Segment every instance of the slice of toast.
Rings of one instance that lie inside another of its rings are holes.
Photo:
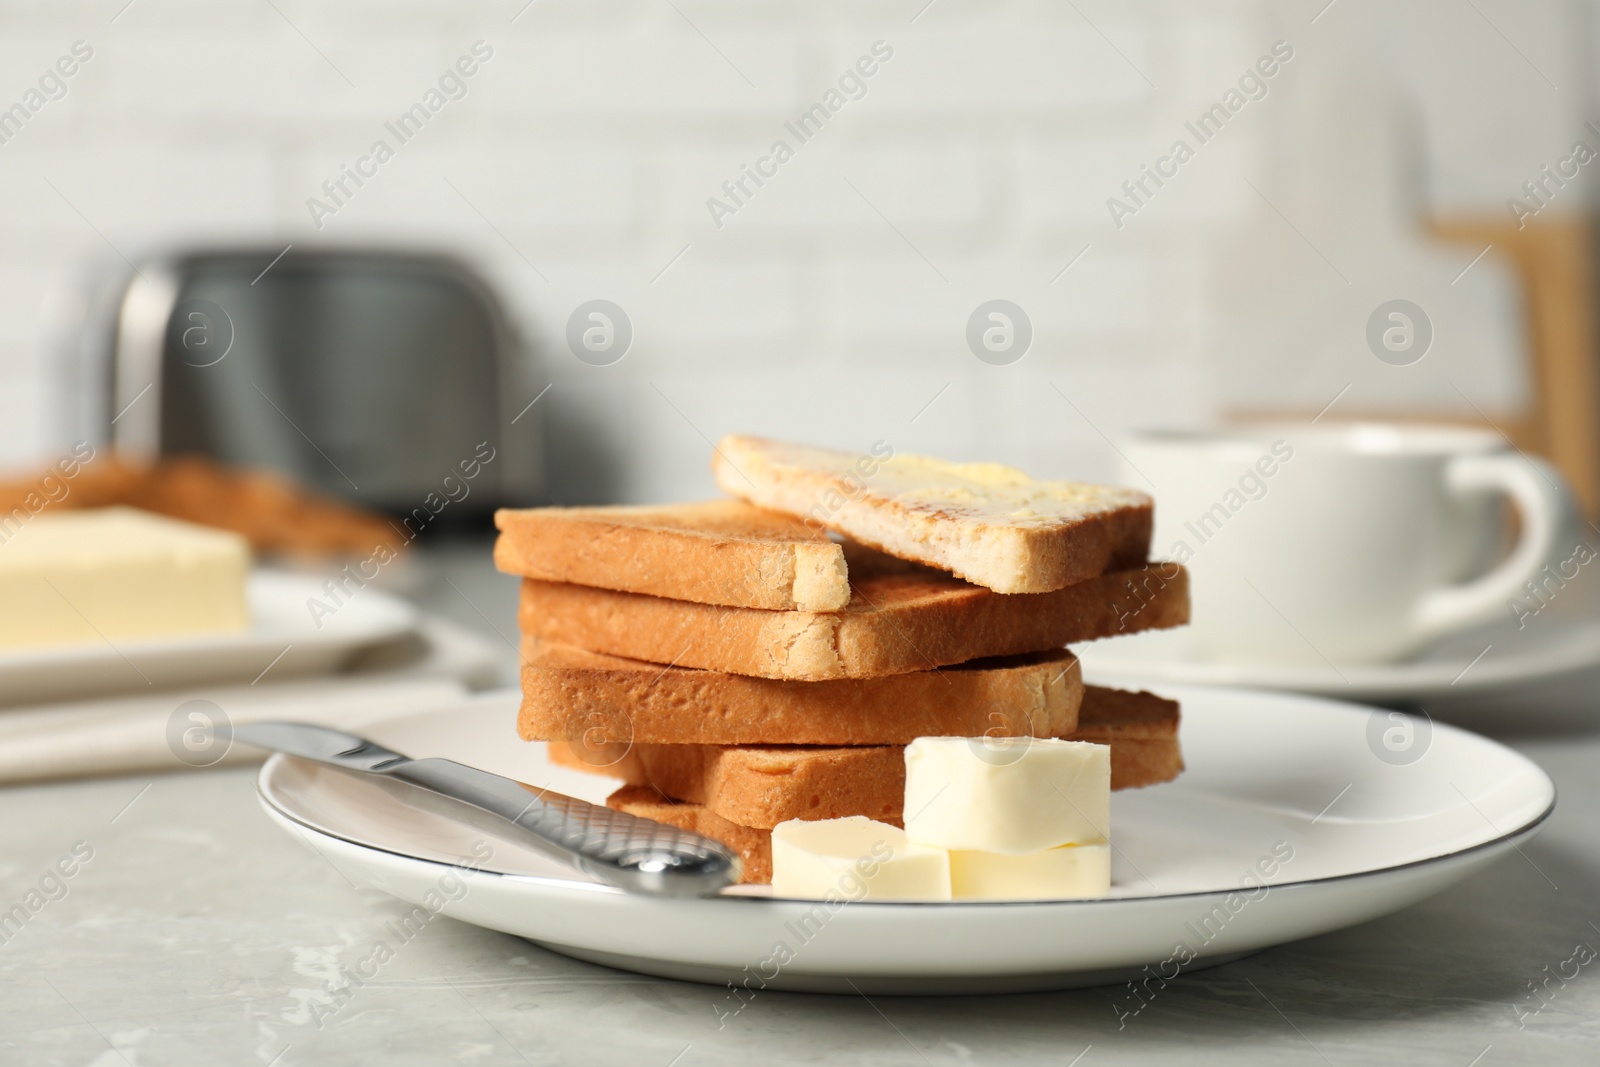
[[[645,663],[525,637],[523,641],[522,704],[517,727],[524,740],[630,739],[636,743],[900,745],[925,735],[1061,736],[1075,730],[1083,689],[1077,657],[1065,649],[968,663],[938,671],[921,671],[870,679],[785,681]]]
[[[621,778],[630,784],[652,787],[664,796],[699,805],[727,821],[749,827],[769,828],[789,819],[819,819],[859,815],[900,824],[905,783],[904,746],[837,747],[590,744],[555,742],[547,750],[556,764]],[[1069,739],[1110,745],[1112,789],[1138,788],[1174,779],[1184,769],[1178,737],[1178,704],[1145,692],[1130,692],[1087,686],[1078,728]]]
[[[754,437],[726,436],[716,446],[711,467],[719,488],[757,505],[792,515],[817,530],[832,529],[890,554],[946,570],[999,593],[1037,593],[1053,591],[1109,570],[1135,566],[1146,561],[1152,531],[1153,505],[1150,496],[1134,490],[1062,481],[1037,481],[1019,470],[992,463],[958,464],[911,454],[897,454],[881,443],[868,455],[781,443]]]
[[[841,612],[766,611],[716,606],[524,578],[518,621],[524,634],[636,660],[768,678],[813,681],[844,678],[872,678],[923,670],[984,658],[1049,650],[1082,641],[1187,623],[1189,615],[1188,577],[1181,565],[1166,563],[1097,576],[1053,592],[1007,596],[934,572],[894,573],[855,578],[851,603]]]
[[[494,519],[500,532],[494,551],[496,567],[518,576],[613,589],[702,603],[771,610],[837,611],[847,604],[850,597],[845,557],[840,545],[795,519],[733,499],[673,505],[516,509],[499,509]]]

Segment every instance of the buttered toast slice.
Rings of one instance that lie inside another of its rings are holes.
[[[1062,736],[1075,730],[1083,689],[1078,659],[1066,649],[967,663],[937,671],[920,671],[869,679],[782,681],[682,667],[665,667],[525,637],[523,641],[522,704],[517,727],[523,740],[631,739],[634,743],[901,745],[925,735]]]
[[[556,764],[619,778],[633,785],[647,786],[672,799],[701,805],[718,817],[740,826],[769,828],[789,819],[819,819],[861,815],[899,825],[903,815],[905,766],[903,746],[837,747],[674,745],[572,742],[550,744],[548,753]],[[1151,694],[1087,686],[1078,729],[1067,737],[1111,746],[1111,786],[1116,790],[1143,787],[1175,779],[1184,767],[1178,738],[1180,714],[1177,703]]]
[[[992,657],[1050,650],[1087,640],[1185,624],[1189,617],[1188,574],[1180,565],[1165,563],[1098,576],[1050,593],[1004,596],[943,574],[921,571],[863,576],[853,581],[853,597],[843,612],[766,611],[716,606],[525,578],[518,617],[523,634],[637,660],[768,678],[813,681],[843,678],[877,678]]]
[[[495,546],[495,565],[502,571],[524,577],[614,589],[702,603],[772,610],[837,611],[847,604],[850,597],[845,557],[840,546],[793,517],[761,509],[735,499],[671,505],[500,509],[494,518],[500,533]]]
[[[1104,572],[1143,564],[1148,554],[1154,505],[1149,495],[1133,490],[1062,481],[1037,481],[1019,470],[994,463],[961,464],[879,448],[867,455],[781,443],[754,437],[726,436],[714,450],[712,469],[719,488],[754,504],[794,516],[815,530],[831,529],[889,554],[946,570],[970,582],[1004,594],[1050,592]]]

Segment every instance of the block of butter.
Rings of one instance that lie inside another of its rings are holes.
[[[946,901],[951,899],[949,855],[942,850],[912,844],[900,828],[861,816],[821,820],[789,820],[772,829],[772,885],[774,896],[847,901],[869,900]]]
[[[921,737],[906,747],[905,830],[911,842],[934,847],[1022,855],[1070,844],[1098,843],[1109,838],[1110,780],[1110,746],[1054,739]]]
[[[26,517],[0,515],[0,648],[97,643],[173,635],[242,630],[249,625],[245,587],[251,561],[248,542],[237,534],[174,520],[129,508],[105,508],[42,514]]]
[[[1018,856],[972,851],[949,852],[953,900],[1036,900],[1093,898],[1108,896],[1110,888],[1110,848],[1107,843],[1063,846]]]

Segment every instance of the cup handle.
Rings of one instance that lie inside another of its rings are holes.
[[[1457,456],[1446,469],[1446,485],[1453,494],[1463,496],[1494,489],[1510,497],[1521,515],[1520,539],[1507,559],[1486,574],[1465,584],[1430,591],[1418,602],[1413,626],[1424,640],[1491,620],[1497,612],[1505,611],[1512,598],[1523,595],[1526,582],[1537,579],[1554,554],[1557,538],[1575,522],[1576,506],[1561,474],[1546,461],[1523,455],[1499,454]]]

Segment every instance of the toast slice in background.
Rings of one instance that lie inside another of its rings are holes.
[[[646,663],[525,637],[523,641],[522,704],[517,727],[523,740],[631,739],[635,743],[901,745],[927,735],[1060,736],[1075,730],[1083,688],[1078,660],[1066,649],[966,663],[939,671],[922,671],[870,679],[786,681]]]
[[[672,505],[517,509],[499,509],[494,519],[500,532],[493,555],[500,571],[525,577],[627,591],[701,603],[771,610],[837,611],[847,605],[850,595],[844,553],[838,544],[793,518],[731,499]]]
[[[1058,649],[1071,643],[1187,623],[1189,616],[1188,575],[1181,566],[1167,562],[1098,576],[1050,593],[1001,595],[946,575],[917,571],[855,578],[851,602],[843,612],[766,611],[710,605],[524,578],[518,618],[523,634],[637,660],[768,678],[813,681],[843,678],[872,678],[942,667],[976,659]]]
[[[553,763],[623,779],[631,785],[650,786],[665,797],[700,805],[721,818],[746,827],[769,828],[789,819],[819,819],[859,815],[900,825],[906,773],[903,746],[827,747],[660,745],[613,742],[601,745],[555,742],[548,747]],[[1110,745],[1112,789],[1138,788],[1175,779],[1184,769],[1178,735],[1180,714],[1177,703],[1151,694],[1086,686],[1079,727],[1068,739]]]
[[[896,455],[886,445],[864,454],[787,444],[754,437],[726,436],[715,447],[711,468],[722,490],[762,507],[789,514],[816,530],[831,529],[890,554],[946,570],[977,585],[1006,594],[1050,592],[1113,569],[1124,569],[1146,562],[1153,522],[1153,502],[1148,495],[1134,490],[1061,481],[1037,481],[1019,470],[992,463],[958,464],[911,454]]]

